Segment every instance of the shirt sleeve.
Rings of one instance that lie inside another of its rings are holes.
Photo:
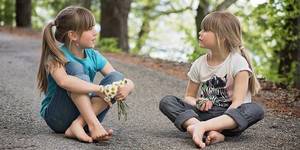
[[[200,83],[201,82],[200,77],[200,58],[197,59],[197,60],[193,62],[191,67],[188,73],[187,72],[187,76],[189,77],[189,79],[196,83]]]
[[[94,50],[95,54],[95,58],[96,66],[97,71],[101,71],[104,67],[108,61],[107,60],[103,55],[98,52],[99,51]]]
[[[237,74],[238,73],[241,71],[247,71],[251,74],[252,74],[252,70],[251,70],[247,61],[243,56],[239,55],[233,59],[233,76],[235,77]]]

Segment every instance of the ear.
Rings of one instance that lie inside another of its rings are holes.
[[[77,33],[74,31],[68,31],[68,36],[71,41],[77,41],[78,37]]]

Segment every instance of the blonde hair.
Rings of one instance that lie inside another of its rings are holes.
[[[238,51],[247,61],[251,70],[252,70],[252,75],[249,80],[249,89],[252,95],[253,95],[257,94],[260,89],[260,85],[256,77],[252,63],[252,62],[249,55],[247,50],[243,47],[242,38],[242,32],[240,23],[237,17],[230,13],[225,11],[217,11],[209,14],[202,20],[201,25],[202,30],[206,31],[210,31],[214,33],[216,37],[218,48],[222,49],[226,49],[232,52]]]
[[[53,63],[54,67],[63,66],[67,63],[63,53],[59,48],[56,41],[66,44],[69,48],[72,43],[68,36],[68,31],[75,31],[80,36],[83,32],[92,28],[95,24],[95,18],[89,10],[82,7],[76,6],[69,6],[59,12],[54,21],[47,24],[43,31],[42,52],[37,76],[38,84],[38,89],[42,92],[46,92],[48,83],[47,80],[47,71],[46,66],[47,68],[48,63]],[[54,25],[56,28],[54,35],[52,29]],[[51,61],[53,62],[49,62],[49,58]]]

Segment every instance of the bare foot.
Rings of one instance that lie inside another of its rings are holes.
[[[69,138],[74,138],[80,140],[78,141],[86,142],[90,143],[93,142],[92,138],[86,134],[83,128],[79,123],[73,122],[69,128],[65,131],[65,136]]]
[[[98,123],[95,125],[88,126],[89,128],[91,138],[96,141],[100,141],[106,138],[107,136],[111,136],[112,134],[112,130],[110,134],[110,135],[109,134],[103,127],[100,123]]]
[[[205,130],[203,128],[201,123],[197,123],[192,125],[191,125],[187,127],[187,129],[188,133],[192,135],[193,140],[196,145],[197,146],[201,148],[204,148],[206,146],[204,142],[202,140],[203,136],[205,132]]]
[[[216,131],[209,131],[209,132],[206,139],[206,145],[215,144],[213,143],[223,142],[225,140],[225,136],[222,134]]]

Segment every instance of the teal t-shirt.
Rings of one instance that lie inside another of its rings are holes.
[[[68,48],[63,45],[60,48],[60,49],[64,54],[64,55],[68,62],[77,62],[83,65],[85,73],[90,77],[91,82],[93,82],[94,79],[97,72],[101,71],[103,69],[107,62],[106,58],[97,51],[91,48],[88,48],[84,50],[85,56],[85,58],[79,58],[74,55],[71,52]],[[53,96],[56,90],[57,85],[55,81],[52,77],[51,74],[48,74],[47,78],[48,84],[47,90],[45,93],[45,97],[42,102],[41,104],[41,108],[40,112],[42,117],[44,117],[45,113],[45,111]]]

